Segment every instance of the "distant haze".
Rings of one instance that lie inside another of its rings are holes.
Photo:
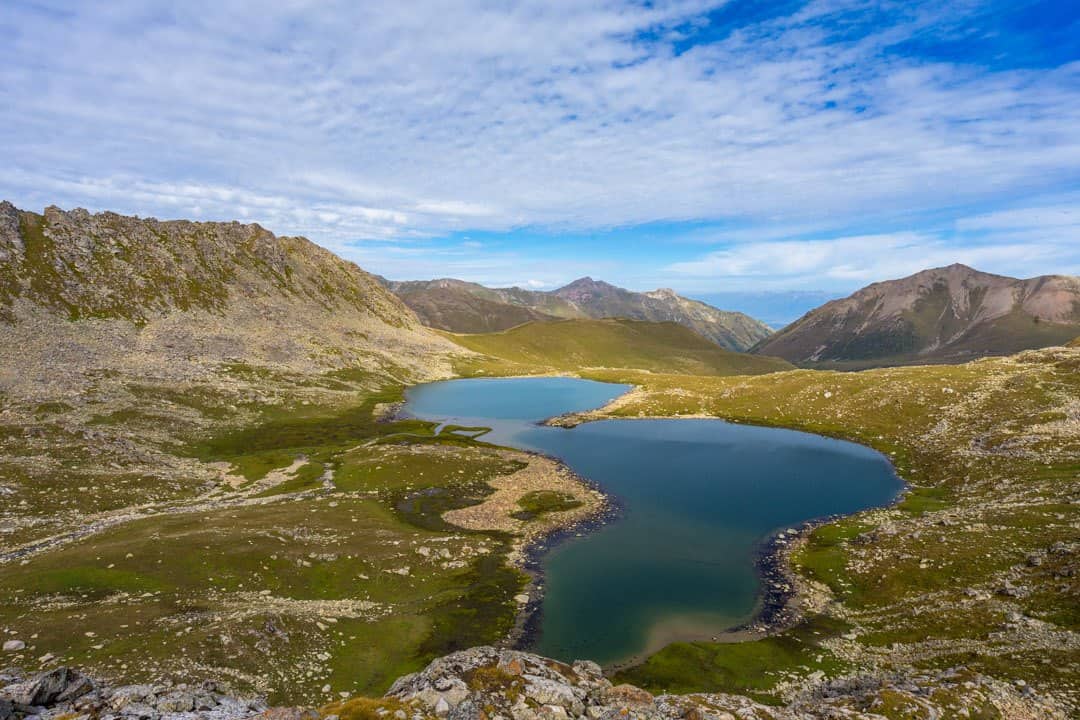
[[[804,291],[727,292],[692,294],[688,296],[724,310],[737,311],[742,312],[763,322],[774,329],[779,329],[796,320],[806,313],[830,300],[842,297],[842,293],[812,290]]]

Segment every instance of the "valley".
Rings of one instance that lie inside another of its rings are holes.
[[[794,429],[863,444],[887,456],[911,490],[898,505],[863,512],[789,536],[775,547],[788,621],[745,642],[676,642],[614,676],[653,693],[708,693],[715,714],[752,706],[753,717],[787,718],[807,707],[906,719],[908,707],[965,708],[969,718],[1027,705],[1046,717],[1065,717],[1080,704],[1080,586],[1076,577],[1080,458],[1080,347],[1056,346],[958,364],[884,368],[851,373],[796,368],[785,360],[729,351],[677,324],[618,319],[547,320],[485,335],[428,330],[370,275],[299,238],[277,238],[258,226],[227,223],[170,223],[50,208],[40,215],[0,206],[0,249],[4,254],[0,429],[0,631],[9,647],[2,662],[35,671],[69,664],[109,682],[197,682],[206,677],[279,703],[314,706],[386,692],[396,678],[448,653],[502,642],[516,629],[529,579],[516,563],[529,539],[586,519],[603,505],[592,489],[555,461],[490,443],[491,438],[397,415],[408,386],[456,377],[567,375],[634,387],[604,407],[556,419],[565,426],[597,419],[698,418]],[[490,501],[491,512],[524,514],[496,525],[470,515]]]

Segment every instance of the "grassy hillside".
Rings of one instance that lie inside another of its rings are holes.
[[[780,359],[748,355],[725,350],[684,327],[673,322],[657,323],[620,319],[604,320],[568,320],[553,322],[531,323],[499,333],[475,335],[448,335],[456,342],[487,357],[482,359],[461,361],[456,369],[463,374],[493,373],[504,374],[562,371],[576,371],[582,368],[631,368],[653,372],[707,375],[732,375],[768,373],[792,368],[790,364]]]

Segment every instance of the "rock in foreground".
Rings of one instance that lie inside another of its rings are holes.
[[[199,685],[141,685],[113,687],[93,681],[71,668],[58,668],[30,678],[0,671],[0,720],[247,720],[371,720],[601,720],[881,720],[885,718],[989,717],[1010,720],[1063,720],[1070,715],[1051,698],[1040,697],[1025,686],[1009,685],[959,668],[924,676],[856,677],[812,684],[794,692],[788,706],[765,706],[746,697],[727,694],[655,695],[632,685],[612,683],[594,662],[578,661],[571,665],[525,652],[481,646],[438,658],[422,671],[399,678],[383,699],[355,698],[314,711],[301,708],[269,708],[263,699],[238,697],[222,692],[212,680]]]
[[[1026,690],[958,669],[921,677],[861,677],[822,682],[796,691],[787,707],[766,706],[742,696],[726,694],[654,695],[631,685],[611,683],[595,663],[582,660],[569,665],[528,653],[481,646],[437,659],[421,672],[398,679],[387,695],[412,710],[411,720],[434,717],[452,720],[562,720],[568,718],[595,720],[805,720],[820,718],[876,719],[898,717],[994,717],[1023,719],[1068,717],[1064,710]],[[398,709],[398,720],[406,720],[410,716]]]
[[[77,671],[66,667],[61,667],[27,678],[10,671],[0,671],[0,720],[23,719],[51,720],[56,718],[116,720],[160,720],[164,718],[204,718],[208,720],[241,720],[267,711],[267,705],[262,699],[237,697],[220,691],[216,683],[209,681],[197,686],[181,685],[138,685],[114,686],[94,681]]]

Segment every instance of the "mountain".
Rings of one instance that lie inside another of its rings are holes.
[[[77,373],[85,363],[107,366],[126,364],[129,370],[158,375],[182,374],[194,364],[229,360],[272,362],[300,371],[359,366],[378,372],[392,367],[428,375],[453,346],[422,326],[411,311],[368,273],[303,238],[278,237],[258,225],[155,220],[49,207],[41,214],[17,210],[10,202],[0,203],[0,337],[23,355],[18,363],[32,373],[50,366],[52,360],[65,355],[69,364],[64,371]],[[132,354],[137,354],[143,367],[133,367]]]
[[[694,298],[710,305],[744,313],[762,321],[775,331],[781,329],[813,309],[829,301],[841,297],[842,293],[811,290],[801,291],[746,290],[748,291],[728,291],[697,294]]]
[[[753,352],[785,358],[797,364],[817,363],[894,364],[923,361],[938,362],[957,362],[981,356],[1010,354],[1021,350],[1064,344],[1080,334],[1080,278],[1069,276],[1044,276],[1023,280],[981,272],[956,263],[947,267],[926,270],[899,280],[874,283],[848,297],[824,304],[755,346]]]
[[[413,310],[425,325],[444,330],[461,333],[481,333],[501,331],[530,321],[556,319],[556,314],[537,310],[544,298],[534,296],[544,294],[521,290],[519,295],[512,294],[512,290],[492,290],[477,284],[450,279],[440,279],[431,281],[384,282],[401,300]],[[578,317],[572,306],[566,306],[566,317]]]
[[[622,318],[660,322],[674,322],[689,328],[725,349],[743,351],[769,336],[771,330],[764,324],[742,313],[719,310],[705,303],[680,296],[670,289],[660,289],[646,293],[633,292],[586,276],[554,291],[534,291],[517,288],[492,288],[452,279],[425,281],[383,281],[429,326],[457,333],[498,332],[530,321],[548,321],[558,318]]]
[[[460,344],[478,353],[510,363],[509,371],[515,374],[540,371],[575,371],[584,368],[636,368],[658,373],[709,375],[753,375],[792,369],[790,364],[778,358],[760,357],[724,349],[682,325],[672,322],[655,322],[614,318],[602,319],[572,319],[530,323],[497,333],[455,336]],[[487,364],[482,361],[478,367],[486,368]]]

